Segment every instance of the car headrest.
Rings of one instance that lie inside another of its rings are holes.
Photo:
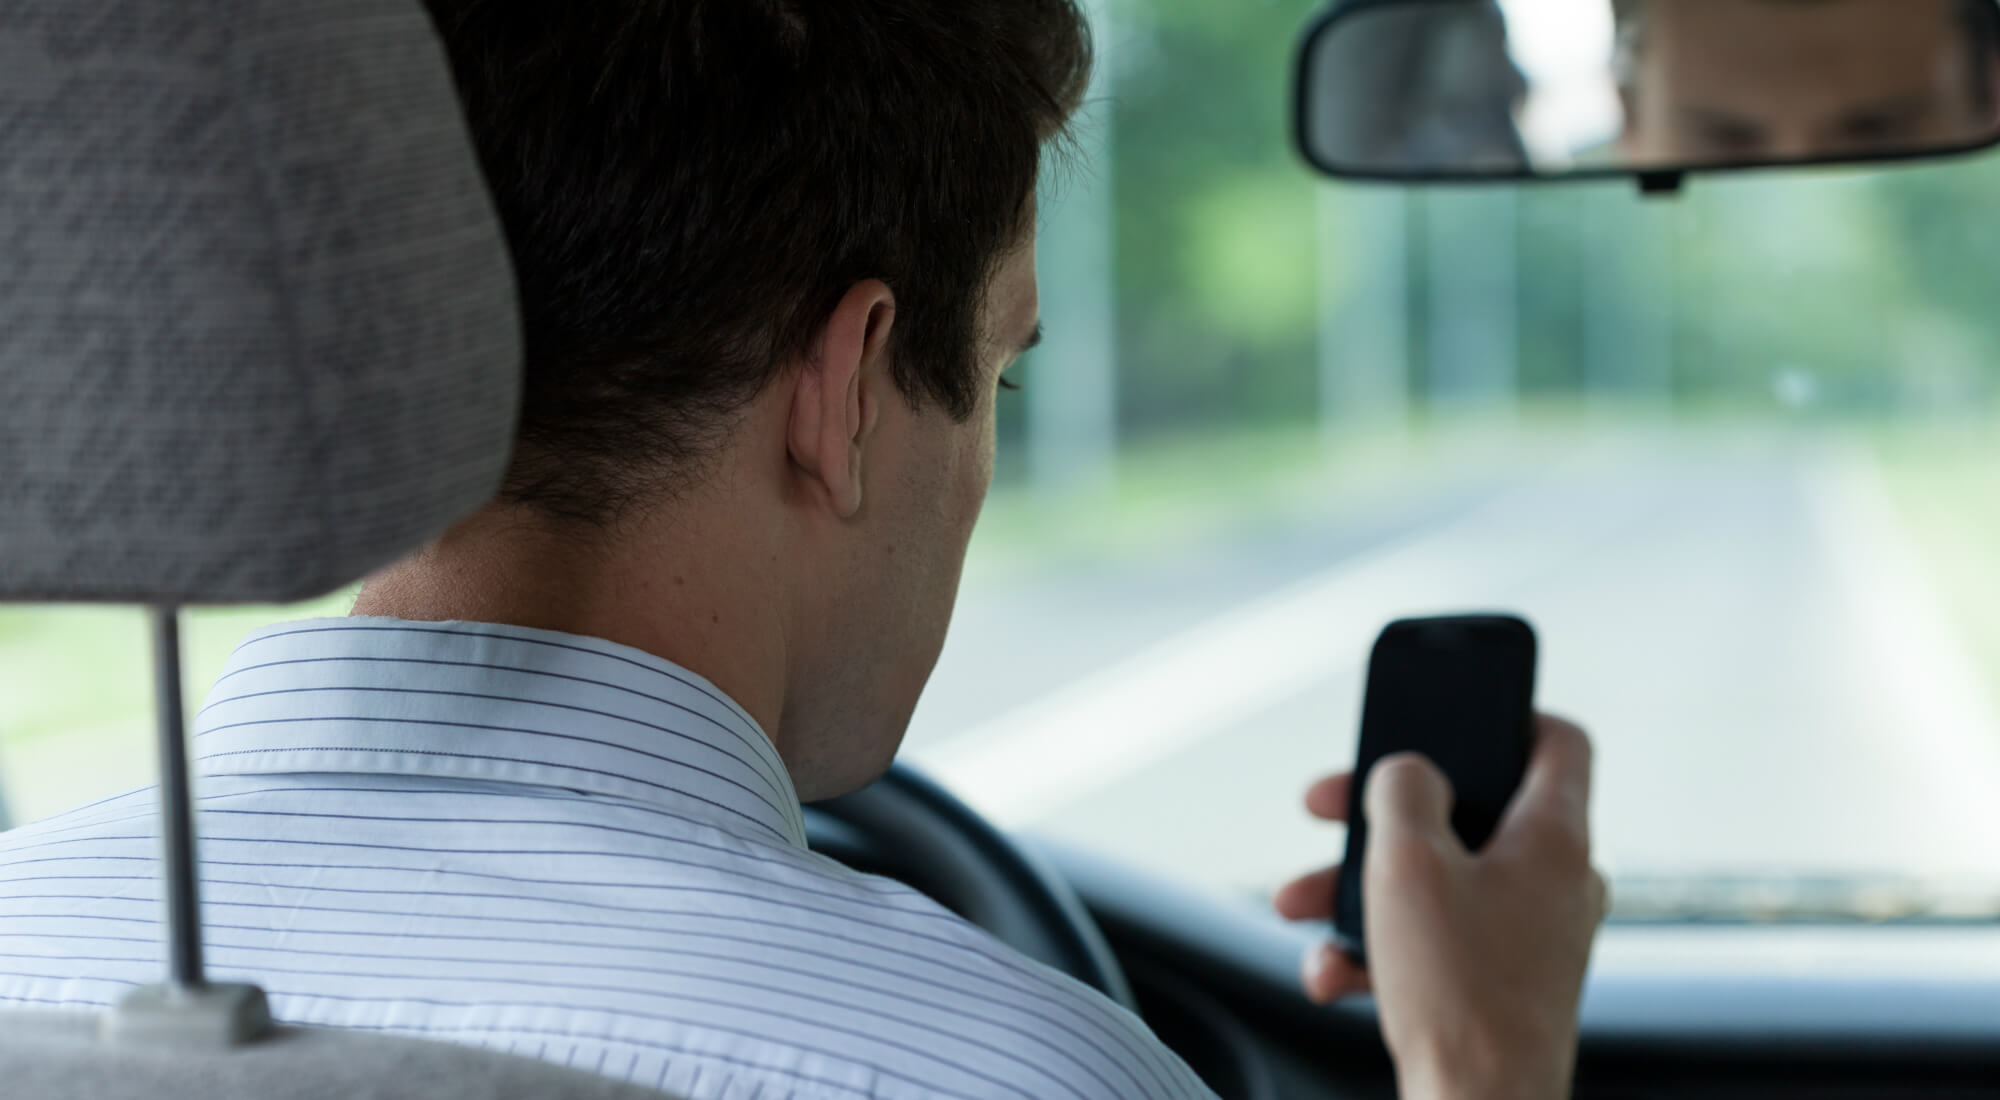
[[[328,591],[418,546],[495,492],[510,451],[520,391],[520,336],[511,269],[438,39],[417,0],[12,0],[0,4],[0,600],[110,600],[163,603],[288,600]]]
[[[667,1094],[615,1079],[489,1050],[358,1031],[285,1028],[254,1045],[224,1050],[107,1043],[96,1034],[96,1017],[0,1011],[0,1080],[6,1081],[6,1095],[40,1100],[584,1100],[673,1100]]]

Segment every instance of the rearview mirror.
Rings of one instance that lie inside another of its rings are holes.
[[[1671,186],[1688,172],[1905,159],[1977,150],[2000,142],[2000,6],[1991,0],[1351,0],[1337,4],[1308,28],[1299,61],[1297,137],[1306,160],[1326,174],[1344,178],[1413,181],[1511,181],[1632,175],[1653,186]]]

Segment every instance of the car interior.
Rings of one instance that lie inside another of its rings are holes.
[[[1315,1007],[1299,994],[1299,958],[1329,930],[1280,920],[1268,897],[1283,878],[1339,859],[1341,834],[1294,809],[1308,781],[1351,765],[1368,640],[1392,617],[1506,608],[1536,622],[1548,654],[1537,699],[1591,727],[1603,769],[1597,822],[1614,900],[1584,991],[1578,1098],[2000,1096],[2000,589],[1984,556],[2000,533],[2000,311],[1991,309],[2000,245],[2000,5],[1980,0],[1357,0],[1230,5],[1208,0],[1094,2],[1099,86],[1043,216],[1046,341],[1002,421],[1001,470],[946,652],[896,766],[869,788],[806,808],[812,847],[854,868],[906,882],[1011,946],[1128,1006],[1227,1100],[1394,1097],[1397,1083],[1368,998]],[[37,1096],[656,1096],[524,1060],[272,1026],[253,988],[207,983],[201,966],[182,706],[246,627],[341,603],[368,564],[418,546],[489,491],[505,463],[516,323],[508,286],[467,287],[500,242],[434,40],[415,0],[234,0],[197,11],[156,0],[30,0],[0,9],[0,234],[11,255],[0,293],[0,601],[0,713],[0,828],[157,779],[168,793],[163,874],[177,905],[163,986],[100,1019],[0,1014],[0,1075]],[[184,157],[186,107],[251,96],[259,123],[205,157]],[[363,489],[449,454],[464,461],[371,517]],[[389,391],[408,415],[342,417]],[[213,51],[228,49],[251,91],[218,79]],[[1088,745],[1060,776],[1041,764],[1066,745]],[[107,665],[132,680],[84,698]],[[167,225],[135,248],[135,218]],[[247,371],[281,346],[286,370]],[[283,295],[243,271],[282,271]],[[332,378],[301,402],[295,377]],[[187,400],[236,386],[244,401]],[[313,177],[312,195],[267,182]]]

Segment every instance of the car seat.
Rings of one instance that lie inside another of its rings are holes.
[[[378,1098],[658,1097],[652,1090],[493,1052],[369,1033],[276,1026],[255,986],[211,984],[204,975],[194,834],[180,692],[178,609],[185,604],[288,601],[329,591],[415,548],[492,496],[508,462],[521,386],[519,321],[506,249],[433,27],[415,0],[0,0],[0,601],[122,601],[150,607],[157,645],[166,979],[105,1012],[0,1012],[0,1094],[12,1097]]]

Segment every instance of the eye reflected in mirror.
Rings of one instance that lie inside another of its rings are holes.
[[[1406,180],[1598,176],[1891,159],[1970,150],[2000,141],[2000,7],[1992,0],[1347,0],[1310,29],[1299,73],[1299,141],[1308,160],[1328,175]]]

